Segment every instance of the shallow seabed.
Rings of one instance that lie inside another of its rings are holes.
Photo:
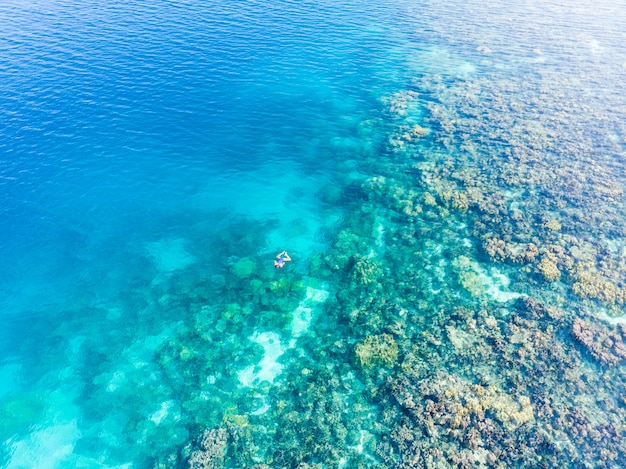
[[[626,3],[531,1],[519,2],[395,1],[381,6],[368,2],[176,3],[153,2],[81,6],[59,1],[44,6],[1,4],[0,79],[8,85],[0,97],[0,186],[6,230],[0,235],[2,332],[0,372],[0,460],[3,467],[252,468],[626,467],[626,45]],[[272,266],[273,256],[286,248],[294,260],[280,271]]]

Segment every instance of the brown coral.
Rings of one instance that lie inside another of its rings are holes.
[[[607,365],[616,365],[626,360],[626,345],[624,342],[626,339],[626,326],[621,324],[618,328],[611,329],[607,326],[591,323],[576,317],[572,326],[572,333],[575,339],[586,348],[589,353],[596,359]]]
[[[539,272],[546,280],[551,281],[555,281],[559,279],[561,274],[555,262],[548,256],[544,256],[541,261],[538,265],[537,268]]]
[[[228,442],[228,429],[222,427],[205,431],[201,439],[199,450],[193,452],[189,460],[189,465],[190,469],[218,469],[222,466],[226,449]]]

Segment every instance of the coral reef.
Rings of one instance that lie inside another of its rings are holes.
[[[375,336],[371,336],[358,343],[355,348],[355,357],[358,366],[363,369],[369,369],[375,367],[385,367],[389,368],[394,366],[398,359],[398,347],[392,336],[388,334],[383,334]]]
[[[408,145],[415,144],[419,140],[430,135],[431,131],[418,124],[400,127],[397,132],[389,137],[389,143],[394,150],[395,151],[399,151],[407,148]]]
[[[189,460],[189,465],[190,469],[217,469],[223,467],[223,463],[229,436],[227,428],[219,428],[205,431],[200,442],[200,449],[193,452]]]
[[[197,397],[188,404],[197,432],[209,427],[209,447],[218,449],[207,460],[224,463],[225,467],[363,467],[386,468],[468,467],[516,467],[619,468],[626,462],[625,325],[610,325],[599,317],[624,315],[626,273],[623,172],[611,170],[622,150],[596,122],[607,122],[607,112],[583,102],[576,84],[547,63],[540,73],[507,74],[497,69],[461,77],[427,73],[415,77],[408,87],[381,98],[385,120],[365,119],[354,133],[368,142],[368,149],[344,167],[352,174],[339,189],[326,188],[319,194],[325,204],[340,203],[346,212],[324,251],[312,257],[307,274],[331,285],[329,297],[310,331],[280,357],[284,371],[276,381],[259,390],[231,389],[236,370],[259,362],[260,351],[252,343],[241,347],[239,353],[227,353],[223,342],[233,343],[259,326],[288,335],[289,311],[297,308],[303,279],[276,278],[252,258],[238,259],[225,274],[220,289],[221,305],[196,307],[193,327],[162,347],[159,355],[166,378],[181,392]],[[219,430],[227,413],[244,416],[248,435],[239,439],[237,454],[247,454],[246,465],[237,466],[235,452],[222,445]],[[492,49],[481,44],[478,48],[485,55]]]
[[[537,266],[538,271],[542,274],[545,279],[549,281],[554,281],[559,279],[561,274],[555,262],[548,257],[544,256]]]
[[[426,454],[431,454],[432,439],[440,441],[440,457],[451,465],[477,463],[492,465],[498,461],[512,461],[513,454],[505,455],[501,449],[509,440],[515,444],[515,452],[534,454],[534,449],[521,438],[512,439],[518,430],[534,420],[533,409],[528,398],[524,396],[514,398],[497,387],[469,383],[456,376],[440,372],[418,382],[400,378],[391,384],[393,394],[398,403],[408,415],[392,433],[392,439],[400,450],[402,463],[411,463],[410,467],[420,467],[427,464]]]
[[[626,361],[626,325],[622,324],[617,327],[610,328],[605,325],[593,324],[580,318],[576,318],[573,323],[572,328],[572,335],[595,359],[607,365],[616,365]]]
[[[353,279],[357,284],[368,285],[376,282],[379,275],[379,269],[375,262],[363,256],[356,255],[353,259],[353,265],[351,274]]]
[[[613,279],[614,275],[612,275],[607,272],[599,271],[595,264],[590,262],[579,262],[572,271],[572,276],[575,281],[572,288],[575,293],[582,297],[597,299],[607,304],[616,304],[623,305],[626,301],[626,289],[623,284],[623,280]]]
[[[390,113],[398,117],[405,117],[420,104],[418,102],[419,95],[415,90],[403,90],[395,93],[389,97],[384,99]]]

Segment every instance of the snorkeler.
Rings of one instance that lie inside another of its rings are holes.
[[[291,261],[291,259],[287,253],[286,251],[283,251],[277,255],[275,260],[274,263],[275,268],[283,268],[285,264],[285,262],[287,262]]]

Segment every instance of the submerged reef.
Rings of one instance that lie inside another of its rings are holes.
[[[220,428],[205,431],[199,444],[200,448],[192,453],[189,459],[189,467],[192,469],[213,469],[222,467],[229,437],[228,432],[226,428]]]
[[[428,467],[436,463],[448,467],[474,467],[479,464],[488,467],[617,467],[624,457],[623,425],[620,421],[623,409],[612,394],[614,387],[602,383],[619,375],[598,377],[574,344],[567,341],[568,321],[564,312],[550,308],[530,298],[518,301],[515,311],[504,319],[464,310],[457,311],[454,336],[465,333],[471,334],[470,342],[455,347],[446,365],[434,370],[424,367],[398,377],[389,384],[391,392],[403,411],[392,436],[398,453],[393,463],[403,467]],[[601,385],[603,389],[597,396],[595,386]]]
[[[482,260],[480,246],[469,244],[469,226],[463,227],[461,215],[442,209],[443,199],[416,193],[413,198],[426,208],[416,215],[397,210],[394,197],[403,178],[386,176],[383,186],[367,180],[350,190],[361,195],[361,203],[380,209],[353,213],[337,233],[335,243],[311,262],[309,274],[334,286],[311,330],[298,339],[298,346],[280,357],[286,368],[278,380],[246,393],[238,389],[200,405],[224,409],[212,415],[213,426],[188,450],[190,467],[270,467],[274,468],[313,467],[403,468],[452,467],[619,467],[626,456],[623,326],[600,325],[583,303],[554,301],[553,293],[533,270],[514,276],[515,268],[535,260],[497,264],[509,275],[510,283],[504,281]],[[252,299],[246,308],[256,309],[267,301],[250,294],[258,288],[249,282],[238,285],[238,294]],[[216,318],[248,317],[228,293],[227,314],[207,311]],[[516,253],[533,259],[542,254],[528,245]],[[290,285],[293,279],[280,288],[296,296],[303,291]],[[529,285],[522,296],[506,290],[521,284]],[[251,361],[258,361],[260,353],[249,350]],[[473,273],[472,288],[468,289],[466,274]],[[553,249],[554,257],[559,264],[560,251]],[[258,396],[262,396],[263,407],[257,407]],[[219,335],[231,329],[229,321]],[[241,427],[230,426],[234,417]]]
[[[588,350],[592,357],[604,364],[609,365],[617,365],[626,361],[626,324],[621,324],[617,327],[609,328],[607,325],[592,323],[576,317],[572,326],[572,333],[575,339]]]
[[[622,150],[605,131],[601,154],[594,148],[600,135],[588,125],[588,121],[606,121],[607,117],[600,108],[585,107],[585,114],[578,111],[581,103],[575,87],[567,81],[530,83],[508,77],[505,82],[495,74],[475,79],[463,79],[443,87],[436,76],[421,77],[418,86],[439,99],[425,105],[430,109],[425,119],[429,126],[440,130],[431,136],[444,151],[426,153],[417,146],[409,156],[414,159],[413,170],[430,194],[451,210],[471,213],[473,236],[483,240],[483,250],[493,261],[524,264],[526,272],[535,272],[548,282],[560,281],[573,293],[584,299],[597,300],[607,306],[621,307],[625,302],[626,262],[623,243],[625,232],[623,207],[625,182],[622,171],[611,171]],[[559,115],[568,115],[567,119],[555,118],[551,109],[559,109]],[[542,89],[541,101],[535,94],[536,89]],[[593,138],[583,137],[594,131]]]
[[[606,107],[589,105],[580,92],[578,82],[548,63],[540,74],[522,68],[515,74],[492,68],[481,74],[454,75],[423,73],[412,78],[405,88],[381,97],[381,118],[369,118],[355,127],[354,160],[344,163],[337,185],[319,192],[324,203],[340,205],[345,217],[327,233],[328,247],[310,258],[305,271],[280,276],[254,255],[230,260],[214,295],[192,288],[179,301],[192,312],[192,320],[158,351],[164,378],[184,397],[194,438],[176,458],[182,467],[361,468],[618,468],[626,466],[626,325],[626,229],[623,161],[615,171],[624,149],[605,129],[607,122],[626,135],[623,123],[615,122]],[[254,252],[263,239],[248,239],[245,247],[231,245],[242,233],[229,233],[217,242],[225,259],[229,252]],[[312,305],[305,300],[320,285],[325,285],[324,300]],[[262,373],[272,349],[279,373]],[[261,330],[277,342],[263,345],[250,339]],[[295,328],[293,320],[308,315],[307,328]],[[490,48],[479,46],[479,52],[488,56]]]
[[[393,367],[398,359],[398,347],[391,335],[387,334],[383,334],[375,336],[371,336],[358,343],[355,348],[355,354],[357,365],[363,369],[370,369],[374,367]]]

